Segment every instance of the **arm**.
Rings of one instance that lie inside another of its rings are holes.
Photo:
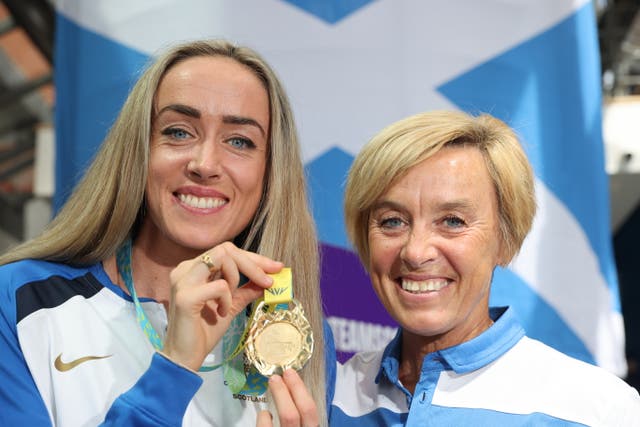
[[[202,379],[195,373],[174,363],[157,352],[153,357],[149,368],[131,389],[119,396],[114,402],[106,416],[103,426],[120,426],[125,425],[133,427],[152,426],[170,426],[181,425],[183,417],[189,403],[201,385]]]
[[[47,409],[30,372],[21,350],[17,335],[15,305],[15,299],[10,295],[1,295],[0,300],[0,376],[2,380],[0,387],[0,425],[51,426],[51,420]]]
[[[103,426],[150,426],[179,425],[189,402],[200,386],[202,381],[198,375],[169,361],[157,353],[153,358],[149,368],[132,388],[118,397],[109,410],[104,421]],[[3,289],[4,296],[0,297],[0,381],[0,426],[52,426],[53,421],[25,360],[18,337],[16,322],[16,306],[15,293]],[[170,390],[170,393],[158,393],[158,390]]]

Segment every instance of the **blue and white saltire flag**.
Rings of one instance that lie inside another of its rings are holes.
[[[530,335],[570,355],[601,366],[621,376],[625,375],[624,336],[609,225],[609,202],[602,147],[600,75],[595,17],[590,0],[462,0],[447,2],[429,0],[58,0],[56,71],[57,96],[56,115],[58,153],[56,202],[58,207],[94,153],[138,73],[149,57],[169,43],[197,38],[223,37],[251,46],[264,55],[281,77],[291,97],[303,145],[315,215],[323,246],[323,291],[328,317],[343,357],[359,350],[382,346],[392,333],[393,321],[385,314],[347,242],[342,221],[342,198],[345,175],[355,154],[369,138],[387,124],[414,113],[435,109],[460,109],[472,112],[489,112],[513,126],[521,136],[535,169],[539,214],[519,256],[508,268],[498,270],[494,279],[492,303],[513,305]]]

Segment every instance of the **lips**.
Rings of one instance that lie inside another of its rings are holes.
[[[220,207],[228,203],[227,199],[216,197],[200,197],[189,194],[177,194],[177,196],[182,203],[190,207],[200,209],[211,209]]]

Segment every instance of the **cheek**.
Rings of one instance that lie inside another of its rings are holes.
[[[177,169],[175,163],[165,156],[161,156],[156,152],[152,151],[149,158],[148,179],[147,187],[149,187],[151,183],[159,183],[171,176]]]
[[[263,189],[264,183],[263,173],[258,171],[252,171],[243,175],[238,182],[242,192],[247,196],[248,202],[252,204],[256,208],[261,198]]]
[[[181,169],[173,162],[169,159],[163,156],[151,155],[149,161],[149,166],[147,175],[147,182],[145,186],[145,194],[148,202],[151,206],[159,204],[162,196],[167,189],[170,188],[170,183],[176,180],[172,179],[181,173]]]
[[[497,252],[495,248],[495,244],[489,240],[477,239],[473,243],[469,242],[465,245],[454,246],[450,247],[446,253],[448,260],[454,269],[464,278],[478,284],[485,283],[488,287],[493,269],[497,263]]]
[[[243,193],[255,197],[256,194],[261,195],[264,183],[266,167],[265,163],[263,161],[257,162],[239,162],[228,158],[226,172],[231,178],[237,188]]]
[[[388,272],[391,268],[393,264],[400,254],[401,247],[394,242],[387,239],[374,238],[369,240],[369,249],[370,253],[369,260],[372,272]]]
[[[255,191],[260,192],[261,192],[264,185],[264,172],[265,174],[264,168],[260,168],[251,174],[251,176],[249,180],[249,185],[250,187],[255,189]]]

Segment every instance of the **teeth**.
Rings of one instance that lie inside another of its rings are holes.
[[[217,208],[227,203],[224,199],[207,197],[198,197],[191,195],[179,194],[178,196],[181,202],[191,207],[202,209],[206,209]]]
[[[407,291],[414,293],[426,292],[431,291],[438,291],[447,286],[448,282],[445,280],[439,279],[435,279],[423,281],[415,281],[404,279],[402,281],[402,288]]]

